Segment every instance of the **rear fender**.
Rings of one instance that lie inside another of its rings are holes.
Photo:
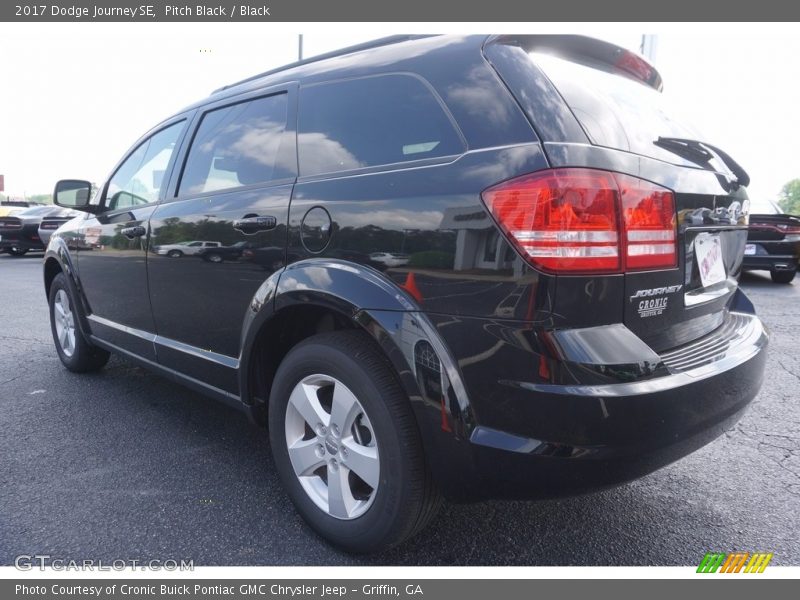
[[[453,465],[454,460],[469,465],[470,444],[468,440],[474,425],[471,406],[459,367],[433,325],[411,296],[373,269],[345,261],[330,259],[311,259],[294,263],[266,280],[252,299],[245,319],[239,377],[243,402],[253,404],[253,394],[250,388],[250,362],[259,331],[273,319],[278,318],[285,309],[301,305],[324,307],[346,317],[376,341],[393,367],[414,411],[427,455],[447,456],[451,459],[431,462],[436,478],[445,489],[449,488],[447,471],[454,471],[437,465]]]

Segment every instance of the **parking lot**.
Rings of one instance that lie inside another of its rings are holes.
[[[706,551],[774,551],[773,564],[800,565],[800,394],[800,284],[773,285],[766,273],[743,275],[743,287],[772,332],[768,371],[761,393],[738,426],[702,450],[647,477],[611,491],[575,498],[538,502],[494,502],[471,505],[446,505],[431,526],[408,544],[378,557],[354,557],[338,552],[316,537],[295,513],[275,474],[265,433],[235,411],[114,357],[98,375],[75,375],[62,368],[53,347],[41,277],[41,254],[17,259],[0,254],[0,564],[11,564],[19,554],[46,554],[65,559],[193,559],[196,565],[332,565],[355,564],[424,565],[697,565]]]

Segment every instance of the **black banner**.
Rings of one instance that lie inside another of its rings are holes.
[[[577,22],[600,21],[700,21],[729,22],[738,21],[781,22],[797,20],[800,15],[800,4],[783,0],[763,0],[757,3],[701,2],[694,0],[672,0],[668,2],[642,2],[638,0],[574,0],[570,2],[503,0],[476,2],[405,0],[401,2],[378,2],[371,0],[312,1],[308,0],[205,0],[186,2],[180,0],[164,4],[146,4],[146,0],[99,2],[68,0],[55,2],[0,3],[0,21],[20,21],[177,22],[222,21],[245,22],[467,22],[572,21]]]
[[[399,598],[403,600],[485,600],[493,597],[508,600],[530,600],[534,598],[595,598],[610,593],[628,598],[647,598],[651,600],[672,600],[697,591],[734,598],[754,596],[789,597],[789,591],[797,586],[793,580],[764,579],[760,581],[738,577],[698,576],[698,579],[654,580],[527,580],[521,579],[485,580],[403,579],[367,580],[306,579],[286,580],[79,580],[75,579],[27,581],[12,580],[0,581],[0,597],[6,599],[97,600],[123,600],[135,598],[150,598],[162,600],[383,600]]]

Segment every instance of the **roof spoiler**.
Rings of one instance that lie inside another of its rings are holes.
[[[551,55],[594,68],[618,74],[635,80],[660,92],[664,89],[661,76],[652,64],[636,53],[605,41],[578,35],[543,35],[501,35],[493,36],[487,40],[487,44],[497,43],[518,46],[527,52],[538,52]]]

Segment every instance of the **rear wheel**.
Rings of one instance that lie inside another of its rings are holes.
[[[15,247],[12,247],[7,250],[10,255],[17,257],[23,256],[28,253],[28,249],[19,248]]]
[[[101,369],[108,361],[110,356],[108,352],[89,344],[81,332],[77,322],[77,305],[64,274],[60,272],[54,279],[51,285],[49,297],[51,329],[57,352],[62,363],[70,370],[74,372],[87,372]]]
[[[774,283],[785,284],[791,283],[796,275],[797,268],[789,270],[779,270],[781,271],[774,270],[770,272],[772,279]]]
[[[421,443],[409,402],[398,382],[395,374],[372,340],[362,332],[345,331],[321,334],[303,341],[287,355],[277,371],[270,396],[269,417],[270,440],[278,472],[297,510],[315,531],[335,545],[352,552],[377,552],[397,545],[421,530],[433,516],[439,505],[439,498],[424,460]]]

